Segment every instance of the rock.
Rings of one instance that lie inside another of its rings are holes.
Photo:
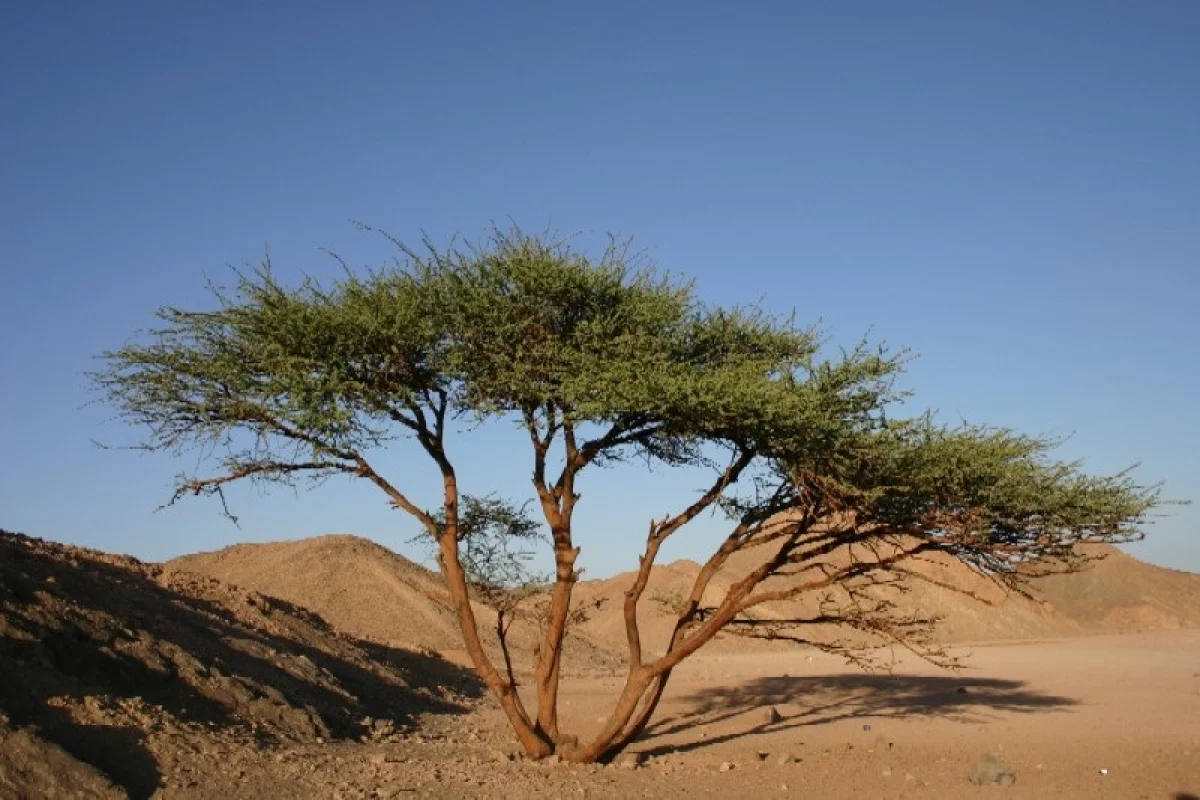
[[[494,750],[491,754],[492,760],[501,763],[507,763],[511,761],[512,757],[510,753],[500,750]]]
[[[638,754],[631,753],[623,756],[618,760],[616,765],[621,769],[630,770],[635,770],[642,764],[642,757]]]
[[[796,762],[793,756],[789,754],[783,754],[778,757],[777,762],[780,766],[790,764]]]
[[[734,770],[736,765],[732,762],[727,762],[722,763],[719,768],[719,772],[728,772]]]
[[[783,716],[779,712],[775,706],[769,706],[759,712],[761,724],[767,725],[777,723],[783,720]]]
[[[546,766],[557,766],[561,761],[561,757],[557,754],[553,754],[546,758],[543,762]]]
[[[970,776],[971,782],[982,786],[990,785],[1011,786],[1016,782],[1016,775],[999,757],[992,755],[986,755],[976,764]]]

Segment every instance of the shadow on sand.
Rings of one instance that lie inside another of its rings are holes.
[[[646,755],[686,752],[737,739],[847,720],[864,720],[932,716],[968,723],[979,723],[995,717],[998,712],[1028,713],[1061,711],[1078,704],[1075,699],[1030,691],[1023,682],[998,679],[930,676],[907,676],[849,673],[828,676],[759,678],[736,688],[705,691],[682,699],[691,706],[690,711],[660,720],[649,728],[641,739]],[[726,734],[672,744],[657,741],[697,727],[732,721],[737,728]],[[769,706],[778,710],[778,718],[769,717]],[[743,717],[744,725],[734,721]]]
[[[0,692],[0,723],[5,716],[13,727],[32,726],[39,736],[96,768],[133,797],[149,797],[162,782],[161,766],[147,742],[148,721],[120,711],[129,703],[157,705],[180,723],[230,730],[265,743],[278,740],[355,739],[365,732],[361,721],[367,716],[409,724],[422,714],[460,714],[483,689],[474,675],[433,655],[392,648],[339,634],[316,615],[278,599],[233,589],[194,575],[184,587],[164,586],[153,568],[0,531]],[[91,721],[77,719],[62,703],[118,710]]]

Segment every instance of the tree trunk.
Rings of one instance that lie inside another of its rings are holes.
[[[651,678],[646,670],[637,670],[630,673],[616,706],[599,734],[588,745],[564,752],[564,757],[569,761],[577,763],[591,763],[619,752],[619,748],[614,749],[614,743],[621,739],[622,732],[637,709]]]
[[[557,549],[556,554],[556,582],[552,594],[547,625],[541,648],[536,678],[538,697],[537,731],[551,741],[558,741],[560,737],[557,714],[558,696],[561,671],[562,650],[571,603],[571,598],[577,577],[573,567],[578,554],[578,549]]]
[[[655,676],[639,698],[641,702],[636,707],[623,727],[623,732],[611,742],[601,757],[607,759],[613,758],[639,737],[645,729],[652,718],[664,692],[672,670],[668,669],[659,675]]]
[[[484,651],[478,632],[477,623],[470,601],[465,576],[459,561],[457,538],[453,530],[449,529],[440,536],[440,556],[439,560],[466,647],[474,665],[484,683],[498,700],[527,755],[534,758],[541,758],[550,754],[554,748],[535,731],[522,704],[514,686],[500,675]]]

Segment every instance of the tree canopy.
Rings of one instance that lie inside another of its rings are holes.
[[[283,286],[267,264],[240,274],[231,290],[214,289],[214,308],[196,311],[165,307],[143,339],[104,354],[105,366],[92,379],[124,419],[145,431],[144,448],[176,452],[201,447],[213,472],[181,477],[174,496],[217,494],[234,480],[285,483],[343,475],[372,482],[432,536],[469,653],[529,753],[584,761],[610,757],[644,730],[673,667],[722,630],[755,628],[754,608],[819,592],[829,599],[814,615],[789,620],[792,638],[849,652],[803,633],[814,625],[846,627],[939,658],[921,614],[904,612],[889,593],[914,580],[935,580],[918,566],[929,555],[952,558],[1010,590],[1027,591],[1031,576],[1081,568],[1080,543],[1134,540],[1159,500],[1156,487],[1139,487],[1127,473],[1100,477],[1051,457],[1056,441],[983,425],[941,425],[934,416],[896,417],[901,394],[894,385],[909,355],[866,343],[830,356],[819,331],[753,308],[721,308],[700,302],[692,286],[654,269],[616,239],[595,259],[552,236],[531,234],[498,228],[476,246],[399,248],[396,264],[329,282]],[[559,730],[557,715],[560,660],[580,551],[573,537],[572,517],[586,470],[641,461],[711,469],[712,484],[672,515],[650,521],[639,569],[624,598],[630,669],[610,719],[593,742],[581,743]],[[499,584],[514,582],[508,537],[535,543],[537,530],[545,530],[556,563],[536,666],[537,708],[527,708],[517,694],[508,648],[503,671],[485,653],[469,599],[500,569]],[[730,530],[680,607],[674,635],[663,654],[643,652],[636,612],[660,546],[700,514],[715,507],[727,513]],[[527,463],[544,526],[533,527],[518,506],[461,490],[446,436],[458,423],[514,420],[529,433]],[[416,447],[440,477],[444,495],[436,508],[422,508],[400,480],[375,469],[373,455],[388,447]],[[735,553],[759,557],[716,605],[703,605],[709,583]]]

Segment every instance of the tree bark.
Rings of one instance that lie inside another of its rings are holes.
[[[631,671],[615,707],[601,731],[588,745],[564,752],[566,760],[577,763],[592,763],[612,753],[614,741],[618,739],[623,729],[636,710],[650,679],[649,673],[643,669]]]
[[[464,573],[458,560],[457,539],[448,533],[441,536],[439,560],[468,653],[481,678],[500,703],[526,753],[536,759],[550,754],[552,748],[534,729],[512,683],[502,677],[491,662],[483,648],[479,635],[475,615],[471,606]]]
[[[556,582],[552,593],[545,635],[542,643],[536,676],[538,699],[537,730],[551,741],[557,741],[560,737],[557,714],[562,652],[573,589],[578,577],[574,569],[574,565],[579,552],[576,548],[556,547]],[[564,541],[569,542],[570,536],[568,531]],[[563,540],[556,534],[556,539]]]
[[[438,535],[439,561],[467,650],[481,678],[500,703],[526,753],[531,757],[540,758],[550,754],[552,747],[534,728],[512,681],[506,679],[497,671],[483,648],[471,602],[465,573],[460,562],[458,546],[458,490],[455,473],[443,453],[438,460],[443,472],[445,527]]]

